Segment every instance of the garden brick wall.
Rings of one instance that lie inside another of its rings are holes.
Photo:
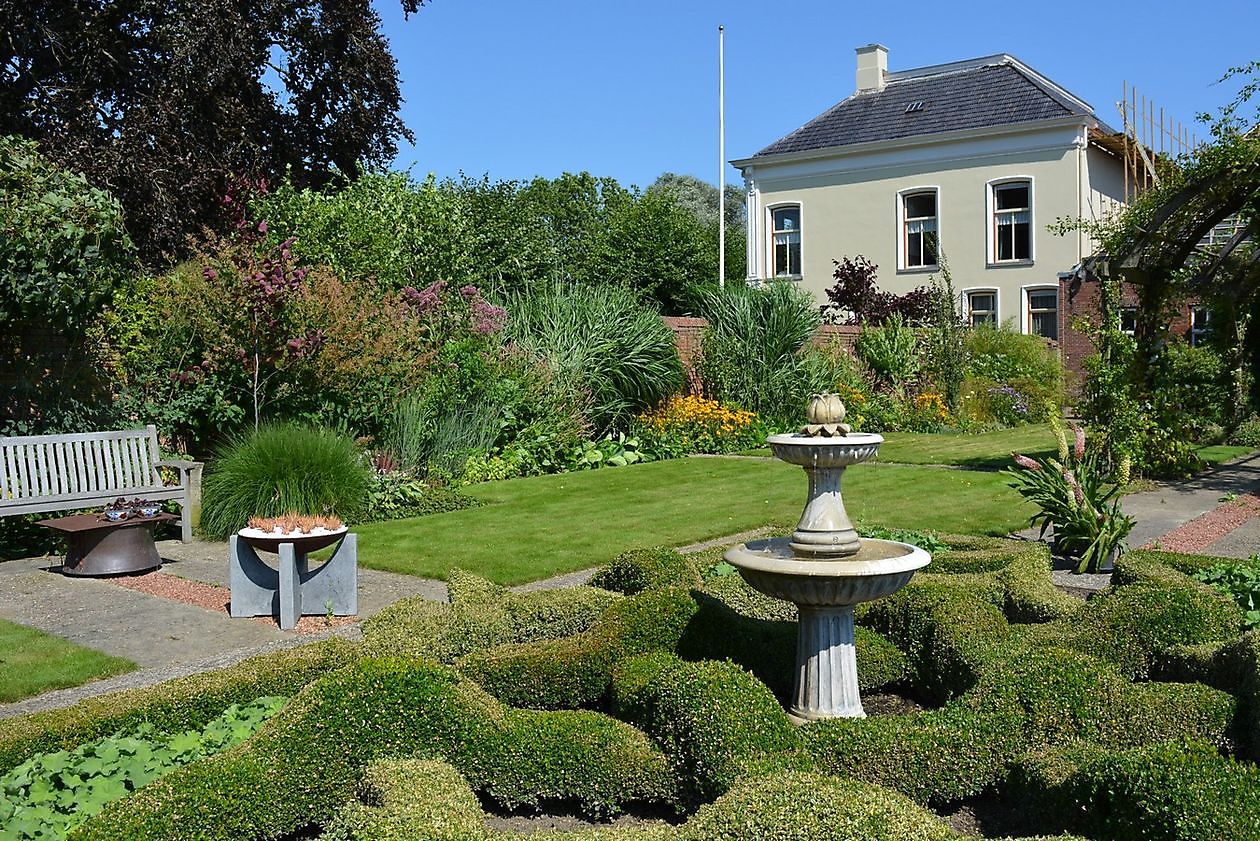
[[[1059,334],[1061,338],[1059,346],[1063,363],[1069,374],[1069,385],[1077,388],[1084,378],[1083,361],[1095,351],[1088,334],[1075,328],[1081,321],[1096,325],[1100,321],[1100,285],[1098,281],[1074,279],[1060,281],[1060,293]],[[1170,336],[1189,339],[1191,306],[1198,303],[1197,298],[1184,303],[1169,324]],[[1137,290],[1130,284],[1123,284],[1121,291],[1121,307],[1136,307],[1138,303]]]

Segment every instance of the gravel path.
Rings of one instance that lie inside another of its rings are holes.
[[[1156,539],[1148,542],[1144,548],[1158,548],[1170,552],[1193,553],[1203,552],[1222,538],[1260,515],[1260,497],[1254,493],[1249,493],[1234,499],[1226,499],[1216,507]]]

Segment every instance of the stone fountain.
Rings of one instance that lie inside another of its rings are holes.
[[[931,563],[928,552],[900,541],[859,538],[845,510],[841,494],[841,481],[845,467],[874,458],[883,439],[881,435],[854,433],[843,422],[846,410],[836,394],[813,396],[806,415],[809,423],[796,433],[774,435],[767,438],[776,458],[803,467],[809,478],[808,499],[801,519],[791,536],[751,541],[728,550],[725,556],[750,586],[770,596],[796,603],[799,614],[796,672],[789,715],[797,722],[839,717],[866,717],[859,696],[854,639],[854,605],[890,595],[906,585],[917,570]]]

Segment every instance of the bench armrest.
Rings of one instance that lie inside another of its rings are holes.
[[[171,460],[163,460],[155,462],[154,466],[159,467],[166,467],[187,471],[205,466],[203,462],[188,460],[179,460],[173,459]]]

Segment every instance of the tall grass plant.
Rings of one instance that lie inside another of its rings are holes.
[[[361,520],[365,512],[371,470],[352,439],[329,430],[284,423],[270,423],[227,440],[211,460],[204,480],[201,531],[208,538],[223,539],[246,525],[251,516],[277,516],[290,511],[315,515],[334,515],[349,523]]]
[[[701,311],[710,324],[702,337],[697,369],[708,397],[759,414],[770,426],[783,428],[798,423],[803,416],[807,396],[815,390],[822,367],[808,364],[805,349],[821,323],[820,311],[809,294],[788,283],[773,283],[758,289],[734,285],[721,290],[710,290],[702,296]]]
[[[557,376],[590,395],[588,417],[597,435],[625,426],[634,415],[655,405],[682,388],[683,371],[671,330],[664,324],[655,308],[644,303],[631,289],[611,285],[599,287],[560,285],[549,289],[516,295],[508,301],[508,339],[548,364]]]

